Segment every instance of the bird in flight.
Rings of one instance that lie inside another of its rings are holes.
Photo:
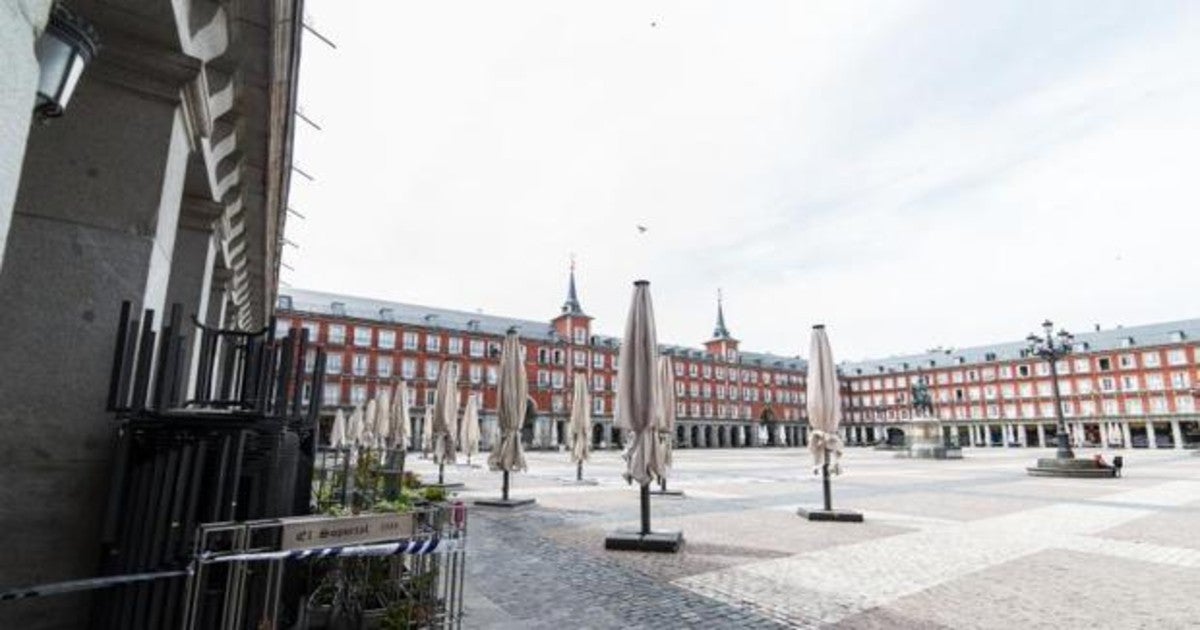
[[[645,233],[648,229],[647,227],[639,224],[640,225],[636,225],[637,230],[641,233]]]

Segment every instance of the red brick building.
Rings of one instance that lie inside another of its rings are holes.
[[[480,399],[485,448],[494,433],[499,346],[506,331],[514,327],[521,336],[531,400],[526,439],[534,448],[564,445],[574,379],[585,378],[592,396],[594,445],[619,446],[622,438],[612,425],[618,338],[597,334],[580,303],[572,269],[566,299],[557,315],[545,322],[293,289],[281,293],[277,311],[279,333],[291,327],[302,327],[328,351],[324,403],[331,408],[360,405],[403,378],[413,395],[415,419],[432,400],[439,370],[456,369],[462,392]],[[726,326],[720,302],[713,338],[700,349],[664,345],[661,352],[672,357],[677,377],[678,445],[683,446],[748,446],[762,444],[798,444],[803,440],[804,398],[804,361],[797,358],[741,351]]]

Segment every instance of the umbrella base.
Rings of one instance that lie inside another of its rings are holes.
[[[559,482],[565,485],[583,485],[594,486],[599,484],[598,480],[592,479],[559,478]]]
[[[613,550],[642,551],[673,553],[678,552],[683,543],[683,537],[682,532],[674,531],[654,531],[644,535],[640,531],[628,530],[619,530],[606,536],[604,549]]]
[[[660,496],[683,497],[685,493],[681,490],[671,490],[651,489],[648,494]]]
[[[854,522],[863,522],[864,518],[861,512],[842,510],[811,509],[802,507],[798,509],[797,513],[808,520],[813,521]]]
[[[510,498],[508,499],[496,498],[494,499],[476,499],[473,505],[485,507],[513,508],[534,505],[537,501],[532,498]]]
[[[440,488],[447,491],[454,490],[460,490],[465,488],[465,484],[461,482],[451,482],[439,483],[433,482],[435,483],[423,483],[421,487],[432,488]]]

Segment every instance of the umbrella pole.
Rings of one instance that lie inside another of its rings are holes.
[[[640,485],[641,526],[641,534],[644,536],[650,534],[650,505],[649,482]]]
[[[509,474],[510,474],[508,470],[504,470],[502,474],[502,500],[508,501],[509,497],[509,493],[510,481]]]
[[[663,493],[667,490],[667,485],[666,478],[664,478],[666,477],[660,478],[660,489]]]
[[[828,455],[828,451],[826,451],[826,460],[822,467],[823,481],[824,505],[825,511],[832,511],[831,500],[831,489],[829,473]]]
[[[438,485],[444,485],[444,463],[439,463],[438,472]]]
[[[576,480],[578,481],[582,481],[582,461],[578,461],[580,462],[577,462],[577,476]]]
[[[349,486],[350,449],[346,449],[346,451],[343,455],[343,482],[341,502],[342,506],[346,506]]]

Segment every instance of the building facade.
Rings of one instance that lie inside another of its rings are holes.
[[[494,433],[498,349],[505,330],[516,327],[522,338],[531,398],[527,443],[536,448],[563,447],[574,379],[586,379],[593,399],[594,447],[620,447],[622,438],[612,425],[618,339],[598,334],[579,303],[573,270],[561,312],[549,321],[526,320],[297,290],[281,295],[278,313],[280,331],[299,325],[330,351],[324,400],[330,408],[361,405],[401,378],[413,387],[416,418],[431,401],[439,369],[456,369],[465,395],[478,396],[482,404],[485,449]],[[911,410],[911,387],[922,377],[928,384],[937,416],[945,422],[946,438],[964,446],[1035,446],[1051,444],[1057,427],[1049,364],[1029,354],[1023,341],[876,360],[840,364],[844,438],[851,446],[903,441]],[[1074,444],[1113,447],[1180,448],[1199,441],[1200,319],[1087,332],[1074,338],[1073,354],[1057,363],[1063,412]],[[661,346],[662,354],[672,357],[675,371],[678,422],[676,442],[680,448],[806,444],[805,362],[802,358],[741,351],[726,325],[721,301],[712,337],[699,347]]]
[[[1052,444],[1057,425],[1050,364],[1029,353],[1024,342],[1014,342],[839,365],[843,380],[842,404],[849,437],[852,441],[878,441],[903,431],[904,421],[910,418],[911,388],[920,377],[927,382],[937,416],[944,421],[947,436],[966,446],[1035,446]],[[1188,320],[1087,332],[1074,336],[1071,354],[1055,363],[1063,416],[1073,443],[1086,446],[1170,448],[1200,442],[1200,415],[1197,411],[1200,375],[1200,320]]]
[[[323,402],[331,409],[359,406],[402,379],[411,387],[416,422],[420,422],[423,408],[432,403],[437,377],[442,369],[455,369],[463,396],[475,396],[480,400],[484,448],[488,448],[495,435],[496,386],[501,342],[506,331],[514,327],[520,335],[530,389],[530,415],[525,430],[527,443],[534,448],[564,448],[569,440],[566,431],[575,379],[586,379],[591,397],[594,447],[622,447],[624,438],[612,424],[619,339],[594,333],[592,319],[580,306],[572,269],[566,299],[558,315],[547,321],[526,320],[292,289],[280,295],[276,333],[299,326],[328,351]],[[700,348],[662,346],[662,353],[672,358],[676,377],[677,423],[676,442],[681,448],[800,444],[803,440],[804,400],[804,361],[798,358],[740,351],[725,325],[721,304],[713,337]]]
[[[124,300],[138,316],[151,309],[159,323],[172,304],[181,304],[183,316],[214,326],[244,330],[261,328],[273,312],[289,182],[301,27],[299,0],[236,3],[211,0],[73,0],[67,4],[46,0],[0,1],[0,279],[0,342],[6,357],[0,364],[0,526],[10,544],[0,563],[5,588],[92,577],[102,562],[106,502],[121,490],[110,483],[116,457],[113,415],[105,410],[114,363],[114,338]],[[75,90],[59,116],[37,124],[33,112],[43,98],[39,76],[53,76],[60,64],[39,55],[49,37],[62,37],[63,10],[86,22],[99,40],[98,52],[82,71],[68,77]],[[92,597],[85,593],[10,602],[0,608],[0,628],[88,628]]]

